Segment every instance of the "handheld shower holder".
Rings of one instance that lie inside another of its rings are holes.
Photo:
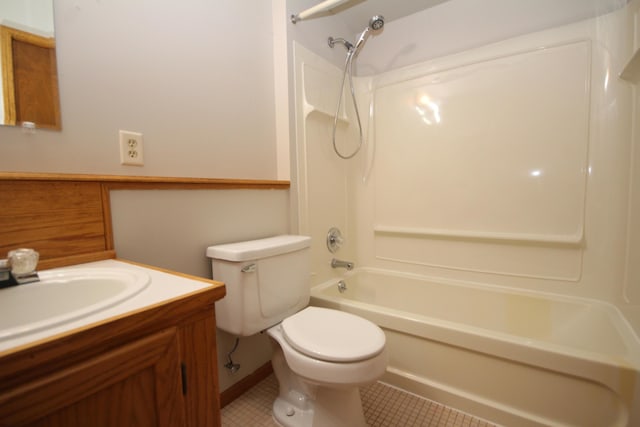
[[[329,47],[333,48],[337,42],[338,43],[344,45],[347,50],[351,51],[354,47],[351,43],[346,40],[342,38],[334,38],[330,36],[329,38],[328,36],[328,43]]]

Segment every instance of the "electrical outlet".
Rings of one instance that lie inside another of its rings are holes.
[[[143,147],[143,135],[140,133],[120,130],[119,133],[120,155],[121,164],[123,165],[144,166]]]

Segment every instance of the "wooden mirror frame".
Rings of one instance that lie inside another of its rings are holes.
[[[4,112],[5,116],[3,125],[20,125],[17,115],[15,91],[14,61],[13,44],[14,40],[30,44],[35,46],[54,50],[54,58],[52,66],[55,72],[51,76],[51,86],[53,101],[53,123],[35,123],[37,128],[44,128],[61,130],[61,121],[59,95],[57,76],[57,66],[55,58],[55,41],[54,37],[48,38],[6,26],[0,25],[0,62],[2,73]]]

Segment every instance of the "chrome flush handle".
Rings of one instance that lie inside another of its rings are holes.
[[[258,266],[254,263],[253,263],[243,267],[241,270],[242,273],[251,273],[256,271],[257,267]]]

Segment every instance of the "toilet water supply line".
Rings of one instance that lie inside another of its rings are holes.
[[[227,355],[228,362],[223,366],[233,374],[236,373],[240,368],[241,364],[234,363],[231,356],[236,350],[238,346],[239,342],[239,337],[236,337],[234,345],[230,352]]]

